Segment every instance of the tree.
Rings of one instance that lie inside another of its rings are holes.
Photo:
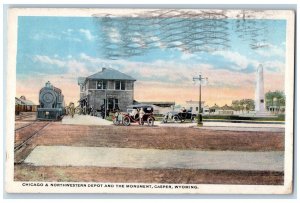
[[[244,99],[240,100],[233,100],[231,106],[233,109],[233,110],[237,111],[244,110],[251,111],[249,110],[254,110],[255,106],[254,104],[254,100],[252,99]]]
[[[240,101],[238,100],[233,100],[231,106],[233,109],[233,110],[237,111],[241,110],[240,105]]]
[[[283,92],[281,91],[276,91],[272,92],[270,91],[265,94],[266,106],[267,108],[271,106],[285,106],[285,96]]]

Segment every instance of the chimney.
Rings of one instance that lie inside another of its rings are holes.
[[[102,72],[106,70],[106,68],[104,66],[102,69]]]

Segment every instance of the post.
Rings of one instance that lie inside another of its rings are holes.
[[[202,114],[201,107],[202,109],[201,102],[201,84],[202,80],[205,80],[203,79],[207,80],[207,77],[205,78],[201,76],[201,75],[200,73],[199,77],[193,77],[193,81],[199,81],[199,107],[198,122],[198,126],[203,126]]]
[[[201,81],[200,79],[199,92],[199,112],[198,125],[201,126],[203,125],[202,118],[201,103]],[[201,75],[199,75],[199,78],[201,78]]]
[[[107,92],[105,88],[105,97],[104,110],[105,111],[104,118],[106,118],[107,114],[106,116],[107,112]]]

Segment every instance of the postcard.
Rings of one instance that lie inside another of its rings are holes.
[[[256,10],[188,9],[119,9],[10,8],[8,14],[8,53],[6,74],[6,157],[5,188],[8,193],[136,193],[159,194],[290,194],[293,190],[293,162],[294,76],[295,12],[290,10]]]

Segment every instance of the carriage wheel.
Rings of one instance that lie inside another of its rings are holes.
[[[173,119],[175,122],[178,122],[179,120],[178,116],[174,116]]]
[[[154,124],[154,119],[151,117],[150,116],[147,120],[149,126],[153,126]]]
[[[129,117],[125,117],[123,120],[123,125],[128,126],[130,125],[130,118]]]

